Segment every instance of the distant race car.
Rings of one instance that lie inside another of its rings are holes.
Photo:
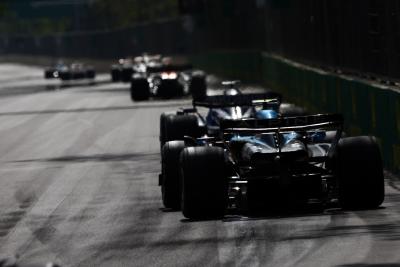
[[[137,101],[146,100],[152,97],[169,98],[182,96],[190,94],[195,98],[201,98],[205,96],[207,88],[206,81],[206,76],[203,71],[193,70],[191,64],[179,63],[172,63],[169,58],[162,58],[162,60],[151,60],[145,64],[145,71],[141,72],[138,71],[133,74],[131,81],[131,86],[130,91],[132,100]]]
[[[50,79],[59,78],[60,72],[68,66],[61,61],[58,62],[58,63],[51,67],[47,67],[44,72],[44,75],[45,79]]]
[[[374,137],[364,136],[342,138],[343,116],[336,114],[325,114],[291,117],[282,117],[277,114],[275,118],[261,119],[221,120],[221,136],[217,138],[197,138],[191,142],[185,141],[169,141],[163,147],[164,170],[169,171],[164,182],[164,198],[168,195],[173,204],[182,209],[183,215],[190,219],[215,218],[222,217],[231,210],[242,211],[287,212],[294,211],[311,203],[326,205],[337,203],[344,209],[371,209],[379,207],[384,199],[384,182],[382,162],[378,145]]]
[[[134,73],[145,73],[147,66],[150,62],[161,62],[161,55],[156,55],[142,54],[144,55],[133,58],[123,58],[119,59],[117,64],[113,64],[110,69],[111,79],[114,82],[120,82],[118,81],[127,82],[131,82],[132,77]]]
[[[84,65],[86,64],[75,62],[77,63],[73,63],[69,66],[64,66],[59,72],[59,78],[62,80],[68,80],[87,79],[95,79],[96,75],[96,73],[93,67],[92,66]]]
[[[113,64],[110,69],[111,78],[112,82],[117,82],[122,81],[122,76],[123,70],[125,65],[131,66],[132,62],[132,60],[128,58],[123,58],[119,59],[117,64]],[[131,76],[133,72],[129,75],[130,76]]]

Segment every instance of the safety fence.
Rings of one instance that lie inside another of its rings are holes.
[[[285,4],[279,8],[271,6],[266,7],[266,30],[265,34],[268,38],[266,46],[264,50],[303,62],[332,70],[378,79],[392,81],[399,81],[400,75],[400,0],[350,0],[307,0],[303,1],[285,0]],[[272,0],[268,2],[279,2]]]
[[[40,36],[17,36],[9,37],[0,35],[0,54],[38,55],[43,56],[48,56],[56,58],[74,58],[115,59],[123,57],[139,55],[144,52],[168,54],[187,54],[193,52],[199,45],[204,43],[203,30],[197,30],[196,34],[192,34],[191,22],[183,18],[155,22],[138,25],[134,27],[108,31],[82,32]]]
[[[305,107],[311,112],[333,112],[342,113],[345,118],[345,130],[348,135],[375,135],[381,148],[384,162],[386,168],[396,173],[400,173],[400,92],[390,87],[324,71],[291,61],[281,57],[255,51],[225,51],[204,54],[193,58],[195,62],[203,67],[226,77],[240,78],[253,81],[260,81],[270,88],[283,93],[285,99]]]
[[[0,36],[0,52],[34,54],[61,57],[89,57],[112,58],[140,53],[144,51],[173,54],[181,53],[188,54],[212,51],[216,49],[234,49],[266,51],[310,65],[333,71],[352,74],[391,82],[400,81],[400,0],[301,0],[213,0],[193,1],[185,0],[196,4],[202,3],[202,12],[167,20],[141,24],[129,28],[42,36]]]

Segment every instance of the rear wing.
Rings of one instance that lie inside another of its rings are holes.
[[[161,65],[151,66],[147,66],[147,72],[152,73],[171,72],[181,72],[191,70],[193,69],[193,66],[190,64],[170,64],[166,65],[160,64]]]
[[[271,92],[267,93],[257,93],[249,94],[227,95],[223,95],[207,96],[206,98],[199,100],[193,100],[193,106],[205,107],[210,108],[219,108],[239,106],[252,106],[258,103],[264,103],[269,100],[273,99],[278,101],[280,103],[282,100],[282,95],[278,93]]]
[[[341,130],[343,126],[344,117],[340,114],[320,114],[316,115],[303,116],[291,117],[283,117],[276,119],[254,119],[232,120],[223,120],[220,125],[222,133],[231,134],[235,133],[242,134],[271,133],[276,132],[305,131],[317,129],[334,129]]]

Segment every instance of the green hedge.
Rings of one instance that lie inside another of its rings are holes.
[[[256,51],[225,51],[210,53],[193,57],[193,62],[206,70],[229,78],[250,81],[261,82],[268,87],[283,94],[285,99],[305,107],[312,112],[335,112],[342,113],[345,118],[345,131],[350,135],[375,135],[381,147],[384,162],[387,169],[399,173],[400,169],[400,92],[387,87],[318,70],[278,57]]]

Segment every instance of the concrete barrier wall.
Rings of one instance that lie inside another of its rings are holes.
[[[345,130],[350,136],[359,135],[375,135],[381,147],[385,167],[389,170],[400,174],[400,92],[394,88],[362,80],[326,72],[293,62],[280,57],[254,51],[225,51],[223,52],[214,52],[193,57],[194,63],[203,68],[229,78],[260,82],[273,90],[283,93],[285,99],[305,107],[311,112],[333,112],[342,113],[345,118]]]

